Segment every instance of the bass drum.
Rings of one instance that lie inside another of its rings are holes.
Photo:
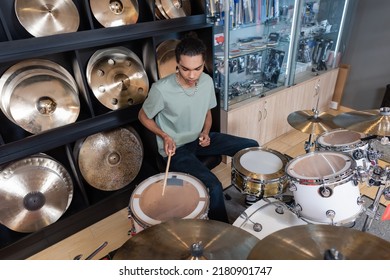
[[[163,189],[163,182],[165,177],[165,173],[158,174],[148,178],[139,184],[133,192],[130,199],[129,208],[129,218],[131,222],[131,233],[135,234],[149,227],[175,218],[192,219],[208,219],[209,200],[208,191],[201,181],[190,175],[177,172],[168,172],[167,183],[165,189]]]
[[[296,210],[300,213],[301,217],[313,223],[319,223],[339,225],[348,224],[355,221],[358,216],[362,213],[363,208],[358,183],[359,179],[355,171],[356,163],[348,154],[336,152],[313,152],[298,157],[289,162],[286,168],[286,171],[290,179],[290,189],[293,193]]]
[[[270,149],[258,147],[253,147],[244,149],[235,154],[232,161],[232,174],[231,176],[232,184],[243,193],[260,197],[271,197],[285,192],[288,183],[286,174],[285,173],[285,167],[288,161],[287,157],[277,151]]]

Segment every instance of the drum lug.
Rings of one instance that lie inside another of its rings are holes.
[[[333,190],[330,188],[325,186],[321,186],[318,191],[319,191],[320,196],[326,198],[330,197],[333,193]]]
[[[292,192],[297,191],[297,186],[293,183],[291,183],[289,187],[289,190]]]
[[[357,199],[357,205],[359,205],[359,206],[364,204],[365,202],[365,200],[361,197],[363,196],[359,196]]]
[[[297,211],[295,212],[299,214],[302,210],[302,208],[300,204],[296,204],[294,208],[294,210]]]
[[[326,211],[326,217],[331,219],[333,221],[334,218],[336,214],[334,210],[330,210]]]

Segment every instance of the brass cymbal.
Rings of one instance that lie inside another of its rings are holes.
[[[390,259],[390,242],[387,241],[372,234],[345,227],[334,226],[330,225],[321,225],[309,224],[290,227],[275,232],[258,242],[248,256],[248,260],[317,260],[332,259],[336,255],[339,259],[354,260],[381,260]]]
[[[166,13],[162,5],[161,0],[155,0],[155,7],[156,5],[155,13],[157,18],[162,19],[169,19],[169,17]]]
[[[239,228],[226,223],[212,220],[192,219],[174,219],[163,223],[149,227],[129,239],[122,247],[118,249],[114,256],[114,260],[136,259],[134,260],[149,259],[164,260],[207,259],[223,260],[246,259],[249,253],[259,240],[253,235]]]
[[[378,109],[374,110],[356,111],[348,112],[340,114],[334,117],[333,122],[341,127],[346,128],[350,130],[360,132],[369,135],[390,136],[390,107],[385,107]]]
[[[145,100],[149,89],[149,81],[141,61],[135,53],[128,49],[123,47],[110,48],[99,50],[94,53],[89,60],[86,73],[88,83],[97,99],[105,106],[110,109],[114,110],[141,103]]]
[[[55,160],[45,155],[40,154],[16,161],[5,166],[0,173],[0,222],[10,229],[20,232],[34,232],[57,221],[67,209],[72,201],[73,193],[73,184],[70,176],[65,168]]]
[[[104,191],[111,191],[120,189],[132,182],[139,172],[142,164],[143,156],[143,146],[140,138],[138,134],[131,126],[126,127],[122,127],[88,136],[76,145],[75,154],[82,176],[91,186]]]
[[[80,104],[77,85],[72,76],[60,65],[51,61],[42,59],[32,59],[17,63],[8,69],[2,76],[0,80],[1,109],[9,119],[27,131],[34,134],[74,122],[78,117],[80,110]]]
[[[112,1],[106,0],[90,0],[90,4],[92,12],[97,21],[105,27],[110,27],[126,25],[133,24],[137,22],[139,14],[139,6],[137,0],[116,0]]]
[[[162,7],[162,8],[169,18],[176,18],[183,17],[191,15],[191,4],[189,0],[160,0]]]
[[[171,40],[166,40],[159,44],[156,50],[157,62],[159,77],[159,78],[163,78],[167,76],[176,72],[177,62],[176,63],[175,49],[180,40],[173,39]]]
[[[80,20],[78,10],[72,0],[15,0],[15,5],[14,5],[16,16],[23,27],[32,35],[36,37],[48,36],[51,35],[78,31]]]
[[[300,131],[305,133],[318,135],[324,132],[329,131],[333,129],[338,128],[333,122],[333,116],[329,114],[325,113],[318,114],[317,117],[314,112],[310,110],[305,110],[303,111],[297,111],[289,114],[288,118],[288,122],[291,126]]]

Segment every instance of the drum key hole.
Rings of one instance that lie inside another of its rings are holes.
[[[259,223],[254,223],[253,228],[254,231],[256,232],[260,232],[262,229],[263,228],[261,224]]]
[[[283,206],[280,205],[275,208],[275,212],[278,214],[284,214],[284,211]]]
[[[330,210],[326,211],[326,217],[332,219],[333,220],[336,214],[337,213],[333,210]]]
[[[328,187],[323,186],[319,188],[319,192],[320,196],[326,198],[330,197],[333,193],[332,189]]]

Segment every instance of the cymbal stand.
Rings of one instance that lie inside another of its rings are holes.
[[[320,97],[319,92],[320,86],[319,84],[320,80],[318,80],[318,82],[315,87],[315,96],[317,96],[317,100],[315,108],[312,109],[312,110],[314,114],[313,118],[316,119],[318,119],[319,113],[318,106],[319,108],[319,101]],[[304,148],[307,154],[308,153],[309,153],[314,145],[314,141],[312,141],[312,140],[314,133],[310,133],[308,141],[305,141]]]
[[[366,210],[366,214],[367,216],[362,229],[363,232],[369,231],[372,224],[373,220],[379,220],[378,211],[381,196],[384,194],[385,190],[388,190],[390,184],[389,179],[389,165],[384,169],[379,166],[374,166],[372,170],[372,177],[369,181],[369,186],[377,186],[378,188],[375,198],[373,202]]]

